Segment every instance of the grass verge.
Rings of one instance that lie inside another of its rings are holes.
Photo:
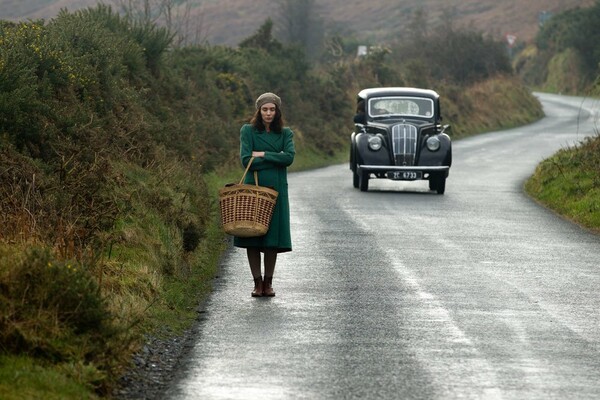
[[[74,366],[57,364],[44,364],[30,357],[18,356],[0,356],[0,398],[4,400],[35,400],[39,399],[52,400],[75,399],[98,399],[85,382],[87,378],[81,374],[77,380],[77,375],[73,374]]]
[[[529,195],[540,203],[568,219],[595,232],[600,234],[600,135],[585,140],[577,146],[562,149],[555,154],[538,165],[533,175],[525,182],[525,190]]]

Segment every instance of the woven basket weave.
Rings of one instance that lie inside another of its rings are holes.
[[[241,179],[238,184],[228,184],[219,190],[219,200],[221,215],[221,220],[224,231],[228,234],[239,237],[253,237],[265,235],[268,231],[278,194],[276,190],[266,187],[259,186],[257,172],[254,172],[255,181],[254,185],[242,183],[250,167],[254,158],[251,158]]]

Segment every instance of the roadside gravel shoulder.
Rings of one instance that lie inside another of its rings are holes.
[[[163,336],[168,338],[148,337],[145,344],[139,352],[133,356],[131,368],[122,376],[117,387],[113,393],[112,398],[116,400],[158,400],[164,398],[164,393],[180,374],[182,364],[196,342],[200,332],[200,324],[204,310],[201,306],[198,310],[198,317],[192,326],[181,334],[175,335],[166,328]]]

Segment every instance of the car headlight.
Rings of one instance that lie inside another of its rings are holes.
[[[426,145],[429,150],[433,152],[439,150],[440,146],[440,141],[438,137],[434,136],[430,137],[429,137],[426,142]]]
[[[369,136],[368,142],[369,148],[374,151],[378,151],[382,146],[382,141],[381,137],[377,136],[371,136],[370,138]]]

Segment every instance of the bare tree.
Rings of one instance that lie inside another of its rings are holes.
[[[202,42],[206,36],[203,14],[200,12],[193,13],[193,10],[200,10],[200,0],[112,0],[120,12],[135,21],[143,23],[153,23],[165,26],[171,32],[175,35],[174,46],[184,46]]]
[[[306,53],[309,57],[313,57],[319,53],[322,46],[324,34],[324,25],[323,20],[319,17],[317,7],[315,0],[273,0],[277,6],[278,14],[278,30],[281,35],[283,41],[300,45],[305,49]]]
[[[420,7],[413,12],[412,18],[408,25],[408,33],[412,36],[413,40],[417,41],[421,45],[426,39],[428,35],[428,23],[429,17],[427,9]]]
[[[125,15],[133,20],[145,23],[154,23],[160,15],[160,9],[162,0],[113,0],[114,4],[117,6],[118,12]]]
[[[175,46],[183,46],[200,43],[204,41],[206,36],[203,14],[200,10],[201,6],[199,0],[162,0],[162,4],[161,11],[165,26],[172,32],[176,33]],[[193,13],[194,9],[196,9],[197,13]]]

